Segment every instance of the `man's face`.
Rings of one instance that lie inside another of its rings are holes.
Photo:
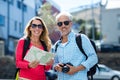
[[[59,17],[57,23],[58,28],[61,32],[62,36],[67,36],[71,30],[72,24],[72,23],[67,16],[62,15],[62,16]]]

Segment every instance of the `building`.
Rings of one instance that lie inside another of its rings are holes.
[[[35,6],[34,8],[28,5],[24,2],[26,0],[0,0],[0,40],[4,42],[5,44],[5,55],[10,54],[8,55],[13,55],[13,53],[15,49],[15,41],[19,39],[22,35],[23,37],[23,31],[25,26],[29,19],[30,19],[34,16],[36,15]],[[40,0],[39,1],[41,4]]]
[[[106,9],[102,10],[102,14],[101,25],[101,29],[103,36],[104,41],[105,43],[114,44],[120,44],[120,8],[115,8],[117,9]]]
[[[95,26],[96,27],[101,31],[101,38],[99,39],[102,39],[104,43],[109,44],[120,44],[120,33],[119,35],[120,31],[120,7],[110,9],[112,8],[109,8],[109,9],[105,7],[108,5],[103,5],[105,6],[99,6],[92,9],[93,8],[87,8],[87,7],[83,10],[76,12],[71,13],[73,14],[74,18],[78,19],[82,19],[86,21],[88,21],[94,19],[96,23]],[[87,26],[89,27],[88,24]]]

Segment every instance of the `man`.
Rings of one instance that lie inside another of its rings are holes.
[[[82,46],[84,50],[88,57],[87,61],[86,58],[84,55],[79,49],[76,43],[76,35],[72,30],[72,15],[70,13],[64,12],[60,12],[62,13],[59,13],[56,17],[57,26],[61,33],[61,39],[57,41],[55,45],[53,47],[53,51],[55,54],[54,64],[53,66],[54,70],[56,70],[58,74],[58,80],[88,80],[87,75],[87,71],[94,65],[98,62],[98,59],[93,47],[92,46],[87,36],[83,34],[81,34],[82,42]],[[66,67],[67,65],[67,68],[71,68],[70,69],[66,69]],[[58,46],[57,48],[55,47]],[[66,64],[67,63],[69,64]]]

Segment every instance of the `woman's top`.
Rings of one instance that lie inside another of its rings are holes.
[[[22,54],[23,50],[24,40],[22,37],[18,42],[16,49],[16,67],[19,68],[20,68],[19,75],[19,77],[28,78],[26,79],[35,80],[46,80],[45,70],[46,72],[48,70],[52,67],[49,65],[45,65],[47,66],[43,65],[40,65],[40,64],[35,68],[28,68],[28,66],[29,62],[24,60],[23,58],[22,60]],[[38,48],[42,50],[44,50],[43,46],[39,46]],[[32,43],[30,43],[29,48],[32,46],[33,46]],[[34,52],[33,54],[35,54]],[[26,53],[27,55],[27,52]]]

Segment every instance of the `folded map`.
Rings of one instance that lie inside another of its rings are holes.
[[[26,60],[30,62],[34,61],[35,60],[39,60],[41,65],[46,65],[46,64],[49,60],[54,58],[54,54],[40,49],[34,46],[32,46],[29,50],[25,57],[23,58]]]

